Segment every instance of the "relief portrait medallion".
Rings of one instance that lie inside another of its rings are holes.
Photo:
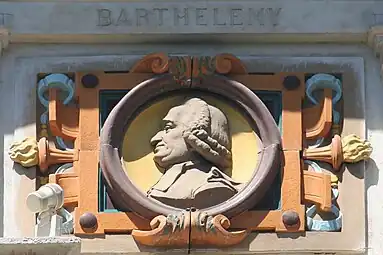
[[[195,208],[210,215],[222,214],[231,217],[251,208],[261,200],[273,181],[280,167],[281,141],[279,131],[272,116],[260,99],[250,90],[240,83],[218,76],[207,78],[195,88],[183,87],[176,83],[171,75],[161,75],[150,79],[138,85],[124,96],[110,112],[102,128],[100,138],[100,164],[107,192],[115,208],[121,211],[131,211],[147,219],[151,219],[159,215],[168,215],[181,212],[186,209]]]
[[[235,181],[227,175],[221,169],[232,168],[231,137],[227,118],[221,110],[209,104],[200,98],[195,97],[186,100],[183,104],[171,108],[163,119],[163,128],[151,138],[150,142],[154,151],[154,161],[157,167],[162,168],[165,174],[147,192],[148,196],[170,205],[182,208],[194,207],[199,209],[208,207],[225,201],[237,193],[243,184]]]

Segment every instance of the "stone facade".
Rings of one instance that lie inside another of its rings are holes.
[[[133,253],[141,252],[145,254],[160,252],[136,244],[129,235],[107,236],[102,242],[98,238],[81,240],[73,237],[43,238],[34,238],[35,216],[27,207],[25,200],[29,193],[36,190],[36,171],[34,167],[26,169],[12,162],[8,155],[8,150],[13,141],[36,135],[37,121],[36,76],[40,73],[63,73],[94,70],[115,71],[129,70],[141,57],[153,52],[164,52],[175,55],[214,55],[222,53],[231,53],[242,60],[250,73],[300,72],[315,73],[320,72],[345,73],[349,83],[343,93],[347,103],[344,108],[346,126],[344,133],[356,133],[370,141],[374,150],[370,159],[365,163],[365,173],[360,173],[361,181],[354,180],[354,175],[345,175],[345,180],[356,185],[341,191],[346,195],[340,203],[349,210],[355,210],[354,216],[345,216],[345,220],[350,227],[339,240],[334,240],[332,233],[307,233],[306,237],[285,238],[272,234],[258,236],[254,233],[250,242],[231,252],[268,253],[272,243],[272,251],[277,253],[312,254],[323,252],[338,254],[381,254],[383,250],[381,239],[383,235],[382,206],[382,185],[380,179],[383,162],[380,156],[383,152],[383,116],[380,110],[383,106],[381,42],[383,34],[383,1],[373,1],[276,0],[267,2],[257,1],[165,2],[101,2],[76,1],[69,3],[48,1],[44,2],[23,1],[17,2],[0,2],[0,106],[0,142],[3,152],[0,163],[3,167],[0,173],[0,237],[0,253],[9,254],[78,254],[81,249],[82,254]],[[318,237],[322,242],[310,241]],[[191,250],[192,254],[202,250]]]

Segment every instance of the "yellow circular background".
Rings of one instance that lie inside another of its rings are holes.
[[[162,127],[162,118],[165,117],[170,108],[182,104],[186,98],[190,98],[190,96],[175,96],[161,100],[151,105],[140,113],[130,124],[125,135],[122,148],[122,163],[127,174],[131,181],[141,190],[145,192],[158,181],[162,174],[154,164],[152,148],[149,141]],[[257,164],[258,150],[260,142],[256,134],[242,114],[234,108],[223,101],[210,96],[199,96],[205,101],[221,110],[227,116],[232,137],[232,145],[233,165],[231,173],[226,173],[238,182],[245,182],[249,181]]]

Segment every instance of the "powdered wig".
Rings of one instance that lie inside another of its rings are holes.
[[[189,123],[184,123],[187,127],[184,133],[184,139],[190,146],[204,158],[218,167],[224,169],[232,168],[231,141],[231,137],[227,118],[222,111],[215,107],[208,104],[203,100],[199,98],[193,98],[186,101],[182,107],[186,107],[185,112],[188,116]]]

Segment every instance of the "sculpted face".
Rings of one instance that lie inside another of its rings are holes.
[[[204,100],[197,98],[191,98],[181,105],[171,108],[163,120],[164,124],[164,128],[153,137],[150,142],[153,147],[154,153],[154,160],[159,167],[167,169],[175,164],[196,160],[203,158],[212,164],[220,168],[230,168],[232,163],[230,150],[231,146],[230,133],[228,127],[228,122],[226,117],[221,110],[208,104]]]
[[[184,132],[187,128],[185,124],[185,115],[184,106],[178,106],[171,109],[163,120],[164,124],[164,128],[157,133],[150,141],[150,142],[154,149],[154,160],[159,167],[166,168],[175,164],[190,160],[191,154],[192,153],[189,149],[187,144],[183,136]]]

